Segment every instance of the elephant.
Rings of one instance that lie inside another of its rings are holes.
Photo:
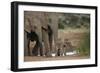
[[[41,53],[40,51],[40,55],[42,55],[42,49],[41,51],[42,47],[41,49],[41,43],[40,43],[38,34],[36,32],[37,28],[34,24],[34,26],[31,25],[31,21],[28,17],[27,19],[30,27],[30,32],[28,32],[25,28],[24,32],[25,30],[24,35],[25,33],[24,38],[26,44],[27,41],[27,45],[26,47],[24,43],[25,49],[27,47],[28,48],[27,52],[28,50],[28,55],[33,56],[31,55],[37,56],[38,54],[38,49],[40,49]],[[27,39],[26,37],[27,35]]]
[[[58,37],[56,45],[56,49],[57,51],[56,56],[63,56],[63,42],[60,37],[59,39]]]
[[[27,33],[30,33],[32,28],[33,30],[34,28],[32,27],[36,26],[37,27],[36,32],[36,33],[38,36],[39,42],[41,47],[36,49],[38,49],[37,52],[38,50],[37,54],[40,54],[42,51],[42,55],[51,56],[51,53],[56,51],[56,48],[54,48],[52,50],[52,45],[54,45],[56,47],[57,40],[58,36],[58,18],[56,13],[52,12],[48,13],[50,12],[44,12],[30,11],[25,11],[24,14],[24,31],[25,29],[24,34],[24,45],[25,49],[24,53],[25,51],[25,56],[28,56],[29,54],[29,50],[27,45],[28,45]],[[49,21],[49,17],[51,20],[51,24]],[[49,31],[53,33],[51,35],[49,32]],[[44,46],[41,44],[44,43]],[[28,20],[29,18],[30,22]],[[32,25],[29,25],[30,24]]]
[[[40,13],[38,13],[38,16],[36,12],[32,13],[34,12],[28,11],[30,12],[25,11],[24,14],[24,31],[25,29],[24,34],[24,43],[25,51],[25,55],[27,56],[31,55],[30,54],[29,50],[30,51],[29,46],[28,42],[29,44],[29,39],[27,38],[27,34],[31,32],[32,29],[35,29],[33,28],[34,26],[37,27],[36,31],[35,31],[38,36],[39,42],[41,43],[42,42],[42,38],[41,27],[40,22],[38,18],[39,15],[40,17]],[[35,51],[36,54],[38,55],[38,52],[39,48],[41,51],[41,48],[36,47],[37,49]],[[40,43],[40,45],[41,45],[41,44]],[[31,51],[32,51],[32,50],[31,49]],[[36,53],[36,52],[37,52],[37,53]]]
[[[58,38],[58,18],[59,20],[58,16],[60,15],[54,12],[53,12],[49,14],[49,18],[51,18],[51,22],[50,25],[52,29],[53,35],[53,42],[54,48],[51,50],[55,53],[57,53],[57,49],[56,49]]]

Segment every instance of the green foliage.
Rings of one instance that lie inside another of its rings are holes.
[[[66,29],[66,27],[71,28],[82,28],[80,27],[89,28],[90,26],[90,15],[88,14],[80,14],[70,13],[67,13],[63,14],[61,18],[60,17],[58,22],[59,24],[59,28],[61,28],[61,29],[65,27]]]
[[[89,32],[85,34],[84,38],[81,43],[79,50],[80,55],[88,55],[89,57],[90,53],[90,33]]]

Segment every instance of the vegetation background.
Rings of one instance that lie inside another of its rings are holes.
[[[60,33],[65,33],[61,35],[65,35],[64,37],[59,37],[62,38],[68,38],[72,43],[72,45],[74,45],[76,49],[74,49],[78,51],[80,55],[84,55],[87,56],[85,55],[89,56],[90,54],[90,15],[88,14],[82,14],[68,13],[63,13],[59,18],[58,26],[59,30],[59,35],[60,35],[62,34]]]

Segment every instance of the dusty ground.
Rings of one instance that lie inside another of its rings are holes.
[[[64,56],[52,57],[44,57],[40,56],[42,57],[38,56],[25,56],[24,61],[27,61],[25,62],[30,61],[48,61],[61,60],[69,60],[82,59],[88,59],[90,57],[86,56],[78,56],[75,55],[71,56]]]

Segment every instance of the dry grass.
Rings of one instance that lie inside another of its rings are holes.
[[[84,37],[85,34],[89,32],[90,31],[84,28],[85,29],[73,29],[67,28],[69,29],[59,30],[58,31],[58,38],[59,38],[63,39],[61,40],[64,41],[64,39],[69,39],[69,40],[72,44],[74,46],[79,47],[81,41]]]

